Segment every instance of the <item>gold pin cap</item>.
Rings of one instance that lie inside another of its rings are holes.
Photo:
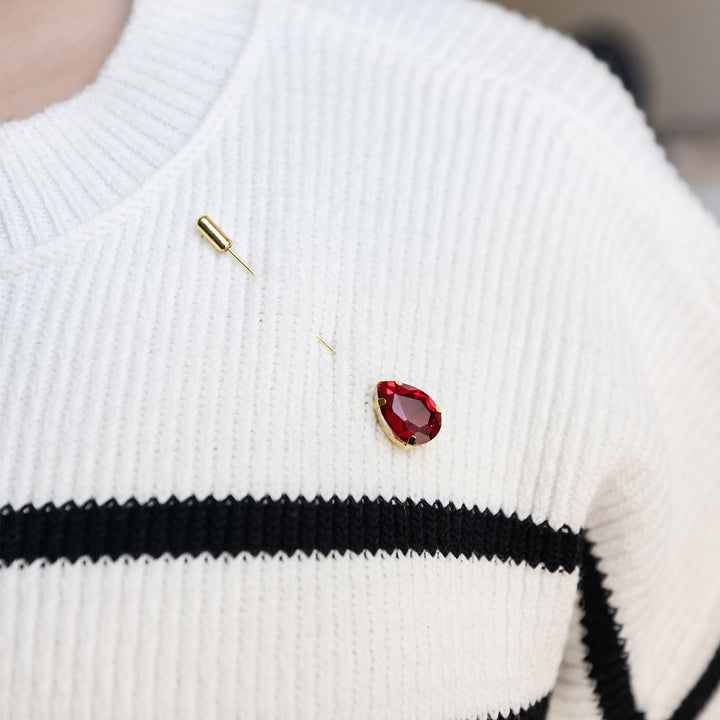
[[[229,252],[251,275],[255,275],[254,270],[241,258],[232,249],[232,241],[220,228],[212,219],[205,215],[197,219],[197,226],[199,230],[218,252],[222,253]]]
[[[220,252],[224,252],[232,246],[232,242],[218,226],[207,216],[202,216],[197,221],[197,226],[206,239]]]

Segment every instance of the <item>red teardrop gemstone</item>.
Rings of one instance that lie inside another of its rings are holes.
[[[412,386],[391,381],[379,381],[377,385],[377,413],[382,425],[390,437],[396,442],[403,445],[418,445],[428,442],[437,435],[441,427],[441,413],[432,398],[424,392]]]

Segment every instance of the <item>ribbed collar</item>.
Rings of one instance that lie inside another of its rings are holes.
[[[0,124],[0,260],[25,253],[51,242],[83,225],[127,198],[174,156],[198,128],[202,120],[220,94],[233,68],[238,64],[256,26],[256,14],[261,0],[136,0],[120,38],[94,82],[69,99],[54,104],[31,117]]]

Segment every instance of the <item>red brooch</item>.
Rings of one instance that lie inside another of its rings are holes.
[[[391,441],[398,445],[405,447],[427,443],[437,435],[441,427],[441,412],[429,395],[415,387],[394,381],[381,381],[377,383],[375,408],[380,423]]]

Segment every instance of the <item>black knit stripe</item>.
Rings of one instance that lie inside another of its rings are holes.
[[[585,657],[590,667],[589,673],[594,682],[596,695],[605,720],[644,720],[644,714],[637,709],[631,687],[627,655],[620,633],[620,627],[615,618],[616,611],[609,602],[610,592],[602,585],[605,577],[600,571],[590,541],[582,540],[582,563],[579,582],[582,613],[581,621],[585,631],[583,639],[587,651]]]
[[[73,561],[86,556],[94,560],[104,557],[180,555],[259,553],[330,552],[427,551],[444,555],[485,557],[544,566],[548,571],[573,570],[579,565],[581,548],[579,535],[566,528],[554,529],[547,524],[484,510],[408,500],[318,498],[247,498],[195,499],[139,502],[133,498],[122,505],[113,499],[99,506],[93,499],[80,506],[71,501],[58,508],[51,503],[38,508],[29,505],[17,510],[7,505],[0,512],[0,561],[9,564],[17,560],[31,561],[42,558],[50,562],[63,558]]]
[[[511,712],[507,715],[502,715],[498,716],[497,720],[546,720],[550,697],[549,694],[532,705],[525,709],[515,712]]]
[[[644,720],[645,714],[637,709],[631,687],[628,659],[621,633],[621,628],[615,619],[616,610],[610,602],[610,593],[603,585],[606,576],[598,568],[598,560],[593,552],[591,543],[581,536],[582,556],[580,579],[580,598],[583,614],[581,621],[585,630],[583,640],[587,650],[585,657],[590,667],[590,675],[595,683],[595,691],[605,720]],[[668,720],[694,720],[702,711],[715,692],[720,691],[720,646],[700,678]]]
[[[673,714],[670,720],[692,720],[700,714],[715,692],[719,692],[720,684],[720,646],[699,680]]]

